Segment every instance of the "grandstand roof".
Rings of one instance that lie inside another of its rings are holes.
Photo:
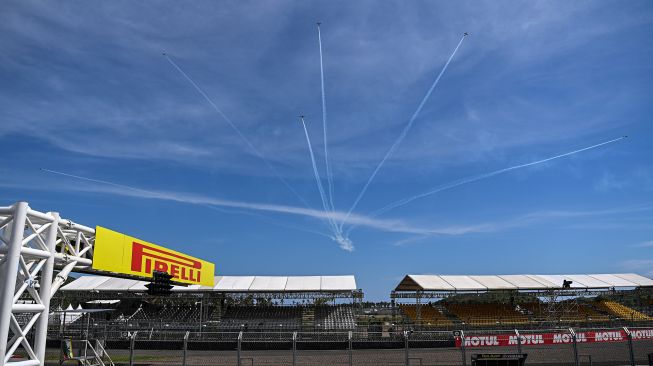
[[[505,290],[536,290],[561,289],[564,280],[572,281],[571,289],[603,289],[629,287],[642,287],[653,286],[653,280],[636,274],[587,274],[565,275],[437,275],[406,275],[394,291],[478,291]]]
[[[184,286],[174,286],[172,290],[185,292],[194,291],[241,292],[348,292],[357,290],[355,277],[350,275],[343,276],[215,276],[214,281],[214,287],[209,287],[196,285]],[[133,292],[143,292],[147,290],[145,286],[148,282],[129,279],[115,278],[103,276],[82,276],[61,288],[62,291],[95,291],[114,292],[118,291]]]

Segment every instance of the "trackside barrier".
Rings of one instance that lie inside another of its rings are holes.
[[[461,340],[461,345],[460,347],[462,359],[462,365],[465,366],[467,365],[466,358],[465,346],[466,342],[465,334],[463,330],[459,330],[454,332],[454,337],[462,339]]]
[[[296,366],[296,353],[297,349],[296,345],[297,337],[297,332],[293,332],[292,337],[292,365],[295,366]]]
[[[353,364],[353,358],[352,339],[352,331],[349,331],[348,334],[348,348],[349,362],[349,366],[352,366]]]
[[[243,331],[239,332],[237,342],[237,366],[241,366],[241,359],[242,343]]]
[[[404,339],[405,347],[404,346],[405,353],[405,365],[409,365],[410,364],[409,351],[409,339],[410,331],[404,331]]]
[[[630,331],[629,331],[627,327],[623,327],[624,331],[626,334],[628,342],[629,350],[629,354],[630,358],[631,366],[635,366],[635,362],[632,339],[632,335]]]
[[[521,354],[522,354],[521,339],[521,337],[519,332],[516,328],[514,331],[517,337],[517,343],[518,353]]]
[[[526,355],[535,364],[545,362],[581,366],[596,364],[642,365],[647,363],[647,357],[653,350],[653,328],[633,328],[582,329],[580,328],[529,330],[525,331],[517,329],[507,330],[407,331],[376,333],[350,331],[330,332],[244,332],[220,333],[188,331],[182,332],[111,333],[103,335],[107,346],[94,348],[99,354],[128,358],[130,366],[141,364],[144,360],[152,365],[175,364],[184,366],[225,365],[253,365],[268,364],[292,366],[325,365],[333,366],[382,364],[411,365],[467,365],[480,354],[495,354]]]
[[[129,366],[133,366],[134,364],[134,358],[135,342],[138,332],[139,331],[137,331],[133,333],[130,340],[129,359]]]
[[[591,355],[579,355],[579,357],[581,360],[582,362],[582,358],[586,358],[587,360],[587,364],[588,366],[592,366],[592,359]]]
[[[188,339],[189,337],[190,332],[188,330],[184,336],[183,347],[183,353],[182,366],[186,366],[187,354]]]
[[[574,355],[575,366],[579,366],[579,359],[578,350],[577,337],[573,329],[574,328],[569,328],[569,333],[571,334],[573,347]]]

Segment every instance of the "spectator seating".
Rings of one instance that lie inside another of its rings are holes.
[[[449,326],[454,323],[449,319],[437,309],[431,305],[425,304],[427,305],[421,305],[420,313],[421,317],[421,325],[442,326]],[[417,305],[409,304],[403,304],[399,306],[401,310],[412,322],[417,323]]]
[[[302,308],[294,306],[229,306],[223,314],[219,324],[218,328],[223,331],[258,330],[281,330],[285,331],[292,330],[297,330],[301,324]]]
[[[449,312],[453,314],[462,321],[468,324],[481,326],[485,325],[508,324],[523,324],[529,321],[528,317],[507,304],[497,303],[446,303],[445,306]]]
[[[344,305],[340,305],[338,306],[317,306],[315,314],[315,325],[318,329],[329,330],[352,330],[356,328],[356,322],[352,307]]]
[[[613,301],[607,300],[602,300],[597,303],[597,306],[619,318],[627,320],[642,321],[653,320],[653,318],[636,310],[622,304]]]

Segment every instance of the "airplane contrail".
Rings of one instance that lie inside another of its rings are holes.
[[[423,193],[399,200],[371,213],[369,217],[375,217],[391,210],[407,204],[418,199],[422,198],[450,189],[466,184],[489,178],[501,174],[511,171],[543,163],[585,151],[593,149],[625,139],[628,136],[624,136],[607,141],[587,147],[562,154],[547,158],[528,163],[517,165],[487,173],[464,179],[437,187],[429,191]]]
[[[230,200],[184,192],[158,191],[142,189],[114,183],[46,169],[40,169],[46,172],[102,184],[90,187],[68,184],[62,189],[80,192],[100,193],[142,199],[153,199],[186,204],[199,205],[207,207],[214,206],[231,209],[240,209],[289,215],[326,220],[324,211],[295,206]],[[640,206],[587,212],[556,212],[536,212],[505,223],[485,223],[470,225],[457,225],[445,227],[425,227],[415,226],[402,220],[394,219],[381,219],[353,214],[349,219],[354,225],[387,232],[426,235],[460,235],[493,231],[497,229],[511,227],[518,223],[532,219],[551,217],[560,217],[596,215],[605,215],[646,210],[647,211],[653,210],[653,205],[648,203]],[[343,237],[340,241],[333,237],[323,233],[319,234],[337,241],[343,250],[353,250],[350,239]],[[346,213],[337,211],[329,214],[339,221]],[[41,185],[34,185],[32,189],[58,189],[54,186],[45,188]],[[13,188],[20,187],[25,188],[24,183],[19,186],[6,186]],[[101,186],[113,186],[113,189],[106,189]]]
[[[240,209],[308,217],[321,220],[338,219],[344,217],[344,212],[333,212],[326,213],[321,210],[300,207],[266,203],[236,201],[198,195],[189,193],[148,190],[103,180],[95,179],[42,168],[40,169],[45,172],[108,186],[116,188],[111,190],[99,189],[87,190],[70,184],[67,188],[79,191],[111,194],[144,199],[154,199],[202,206],[213,209],[227,208],[232,209]],[[389,232],[413,233],[423,233],[460,234],[461,230],[457,227],[451,228],[425,228],[415,227],[398,220],[374,220],[357,215],[352,215],[350,219],[355,224]],[[322,233],[314,232],[337,242],[343,250],[352,251],[353,247],[351,240],[340,235],[330,235]]]
[[[300,120],[304,130],[312,166],[315,179],[325,213],[328,218],[328,220],[335,235],[338,231],[338,227],[332,217],[328,214],[330,211],[329,206],[325,192],[323,188],[317,167],[311,143],[309,135],[305,123],[304,116],[300,116]]]
[[[90,178],[44,168],[40,168],[40,170],[49,173],[85,181],[95,183],[112,186],[118,188],[134,192],[141,197],[163,199],[174,201],[186,202],[186,203],[199,205],[206,208],[224,213],[234,213],[255,216],[262,220],[275,225],[327,237],[325,238],[333,239],[333,237],[324,233],[280,222],[258,213],[238,210],[234,208],[249,209],[247,210],[275,211],[272,206],[268,207],[264,205],[258,208],[256,204],[249,204],[232,201],[215,200],[210,203],[204,203],[199,200],[185,199],[176,198],[171,195],[164,192],[160,192],[133,187],[108,181]]]
[[[327,181],[328,185],[328,194],[331,211],[335,210],[334,202],[333,198],[334,194],[333,189],[333,176],[329,160],[328,151],[328,138],[327,115],[325,89],[323,55],[320,22],[317,23],[319,49],[320,63],[321,89],[323,130],[323,139]]]
[[[419,114],[443,75],[468,33],[464,33],[458,44],[433,83],[423,98],[415,111],[402,131],[373,172],[365,184],[343,220],[340,224],[340,228],[342,231],[342,228],[351,214],[355,209],[362,198],[365,194],[368,188],[379,171],[386,161],[390,157],[405,138]]]
[[[264,156],[243,133],[235,124],[213,101],[195,81],[174,62],[168,54],[164,52],[163,55],[167,60],[196,90],[209,104],[238,135],[245,144],[266,164],[268,168],[292,193],[308,208],[310,208],[310,206],[304,198],[288,183]]]

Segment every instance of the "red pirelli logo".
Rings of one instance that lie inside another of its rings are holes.
[[[199,284],[201,281],[201,274],[202,264],[199,260],[162,249],[144,244],[134,241],[132,245],[132,252],[131,269],[132,271],[150,274],[154,271],[161,271],[166,272],[177,279],[194,282]]]

